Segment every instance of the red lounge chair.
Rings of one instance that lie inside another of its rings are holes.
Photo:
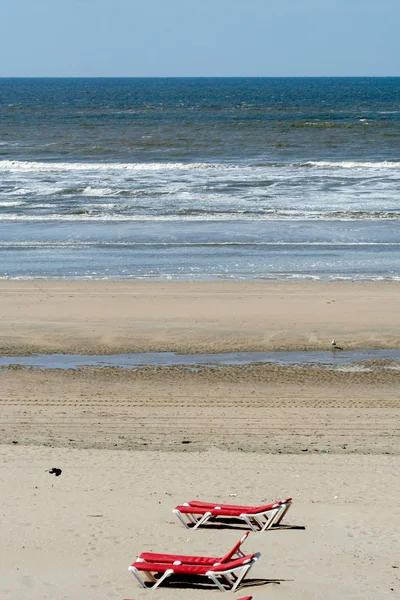
[[[290,507],[292,501],[291,497],[286,499],[272,504],[260,506],[245,506],[204,502],[194,500],[176,507],[173,511],[178,517],[184,526],[187,528],[191,527],[195,529],[209,520],[214,520],[218,518],[230,518],[242,520],[254,531],[264,531],[280,523]]]
[[[129,569],[143,588],[147,587],[145,581],[140,577],[144,574],[153,584],[150,589],[155,589],[165,580],[172,575],[191,576],[206,575],[222,591],[235,591],[243,580],[250,569],[260,556],[260,554],[256,553],[223,563],[217,562],[212,565],[206,564],[185,564],[179,560],[169,563],[147,562],[140,558],[135,561],[129,568]]]
[[[228,553],[224,556],[220,558],[216,557],[186,556],[186,555],[161,554],[150,552],[141,553],[138,559],[145,562],[160,563],[166,563],[171,565],[175,562],[180,562],[181,564],[192,565],[209,565],[211,566],[218,562],[222,564],[231,561],[235,559],[244,557],[245,555],[241,549],[241,546],[247,538],[250,532],[246,532]]]

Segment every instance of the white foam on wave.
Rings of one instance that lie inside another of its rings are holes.
[[[166,207],[160,206],[156,213],[141,206],[141,212],[133,206],[127,206],[113,202],[101,203],[88,201],[70,208],[70,212],[57,212],[57,202],[43,202],[33,205],[33,210],[44,209],[41,213],[30,213],[26,206],[31,207],[25,201],[10,203],[4,202],[1,206],[24,206],[24,211],[0,214],[0,221],[89,221],[94,222],[111,221],[138,221],[209,222],[222,221],[226,222],[251,221],[326,222],[396,222],[400,220],[400,211],[345,212],[341,211],[328,212],[313,210],[287,210],[267,209],[262,212],[258,210],[245,212],[234,207],[230,210],[218,210],[218,207],[211,207],[207,210],[198,210],[172,212]],[[92,191],[87,197],[96,197],[98,192]],[[47,213],[46,208],[54,211]]]
[[[378,168],[387,169],[400,169],[400,161],[385,161],[381,162],[363,161],[336,161],[338,162],[330,161],[309,161],[305,163],[302,163],[301,166],[317,167],[322,168],[337,168],[350,169],[363,168],[374,169]]]
[[[279,163],[275,162],[260,164],[204,163],[206,162],[188,163],[179,162],[125,163],[73,162],[46,162],[34,161],[0,160],[0,172],[26,173],[31,172],[43,173],[78,172],[96,173],[111,172],[141,172],[209,170],[220,171],[226,170],[243,172],[246,168],[252,171],[271,169],[278,172],[282,169],[310,168],[367,169],[400,169],[400,161],[357,161],[353,160],[345,161],[312,161],[293,163]]]
[[[149,215],[143,214],[131,215],[97,214],[78,213],[76,214],[53,214],[31,215],[7,214],[0,216],[0,221],[34,221],[38,222],[55,221],[65,222],[72,221],[109,222],[179,222],[193,221],[195,222],[210,221],[247,221],[262,220],[259,215],[242,217],[244,215],[236,214],[208,215],[193,215],[189,216],[167,215]]]
[[[24,195],[24,196],[28,195],[32,193],[32,190],[29,188],[15,188],[15,189],[7,193],[8,196],[19,196]]]
[[[189,247],[249,247],[253,246],[260,247],[273,247],[277,246],[292,247],[307,247],[311,246],[324,247],[333,247],[338,248],[342,247],[385,246],[400,246],[400,243],[382,242],[373,242],[369,243],[359,242],[293,242],[289,241],[259,242],[251,241],[247,242],[225,241],[219,241],[217,240],[209,242],[201,241],[193,241],[189,242],[185,241],[122,241],[116,240],[110,241],[96,240],[92,241],[75,239],[66,241],[58,240],[50,240],[0,241],[0,247],[4,248],[9,247],[63,247],[74,247],[78,246],[87,247],[98,246],[111,247],[115,246],[126,247]]]
[[[0,171],[7,171],[24,172],[37,171],[41,172],[80,171],[94,172],[99,171],[154,171],[177,170],[214,169],[229,168],[236,168],[235,165],[229,165],[206,163],[73,163],[63,162],[52,163],[33,161],[16,161],[4,160],[0,162]]]
[[[23,201],[14,201],[6,202],[0,201],[0,207],[12,207],[21,206],[25,204]]]
[[[100,214],[96,205],[89,204],[83,209],[77,209],[76,214],[19,214],[15,213],[0,215],[0,221],[34,221],[38,222],[55,221],[82,221],[101,222],[105,221],[112,222],[122,221],[127,222],[201,222],[274,221],[313,222],[378,221],[400,221],[400,214],[387,213],[379,217],[375,214],[362,216],[334,216],[324,213],[312,214],[300,213],[280,214],[276,212],[261,214],[257,213],[253,214],[239,212],[221,213],[217,212],[209,214],[188,215],[166,214],[144,214],[126,215],[110,213],[106,214]],[[34,208],[54,208],[54,204],[42,204]],[[93,209],[97,212],[89,214],[81,211]],[[105,208],[113,208],[106,205]]]
[[[118,194],[118,190],[115,190],[111,188],[98,188],[90,186],[89,186],[83,190],[82,195],[92,197],[105,196],[109,196]]]

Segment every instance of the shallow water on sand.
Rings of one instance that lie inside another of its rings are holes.
[[[397,361],[400,361],[400,349],[382,349],[370,350],[340,351],[326,351],[266,352],[246,352],[211,354],[191,354],[187,355],[170,352],[141,353],[106,355],[44,354],[36,354],[26,357],[14,357],[4,356],[0,357],[0,367],[7,367],[13,365],[46,369],[75,369],[83,367],[104,367],[109,366],[127,369],[145,366],[187,366],[195,368],[203,366],[244,365],[250,365],[258,363],[272,363],[280,365],[311,365],[320,367],[343,368],[347,366],[349,370],[366,370],[372,368],[371,365],[366,366],[358,363],[366,363],[370,361],[392,361],[388,368],[398,368]]]

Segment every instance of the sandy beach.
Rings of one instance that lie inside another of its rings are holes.
[[[259,503],[293,495],[294,502],[284,522],[293,527],[250,536],[245,548],[262,552],[262,557],[250,574],[248,583],[234,597],[252,594],[255,599],[378,599],[397,596],[400,590],[399,496],[400,414],[399,371],[383,363],[370,370],[348,372],[292,366],[265,365],[198,369],[149,367],[129,371],[115,368],[83,368],[73,371],[0,368],[0,465],[2,514],[0,563],[2,599],[145,599],[150,593],[140,589],[126,568],[144,550],[223,555],[241,534],[238,529],[186,531],[170,512],[176,504],[195,498],[232,502]],[[88,354],[146,351],[208,352],[329,349],[333,336],[344,348],[400,348],[399,285],[391,283],[218,283],[62,281],[0,281],[0,351],[10,356],[41,352],[72,352]],[[212,587],[186,588],[165,585],[153,594],[161,599],[215,598],[222,593]],[[63,469],[57,478],[45,471],[55,466]]]
[[[279,350],[284,349],[329,349],[333,337],[347,348],[400,348],[399,313],[399,283],[359,283],[317,282],[297,283],[201,282],[51,281],[4,281],[0,283],[1,319],[0,350],[2,354],[41,352],[107,353],[145,351],[210,352]]]
[[[166,551],[189,554],[222,555],[240,538],[243,529],[204,529],[191,532],[183,528],[171,511],[176,504],[197,497],[229,502],[233,492],[237,502],[265,501],[290,494],[295,499],[285,519],[288,529],[250,534],[244,550],[263,553],[235,598],[250,594],[257,600],[357,599],[378,600],[397,597],[400,590],[398,474],[399,456],[297,456],[222,452],[215,449],[200,453],[141,452],[2,446],[0,452],[2,520],[1,569],[0,595],[4,600],[25,599],[142,599],[152,597],[164,600],[211,599],[221,598],[221,592],[210,585],[188,587],[164,586],[152,593],[141,589],[127,569],[139,553],[145,551]],[[53,467],[63,468],[62,475],[57,478],[45,471]]]

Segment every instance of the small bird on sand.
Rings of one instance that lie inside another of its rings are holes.
[[[331,343],[332,347],[333,345],[334,350],[342,350],[343,348],[337,345],[336,341],[334,338]]]
[[[57,477],[61,475],[62,471],[60,468],[53,468],[50,470],[47,471],[51,474],[53,474]]]

